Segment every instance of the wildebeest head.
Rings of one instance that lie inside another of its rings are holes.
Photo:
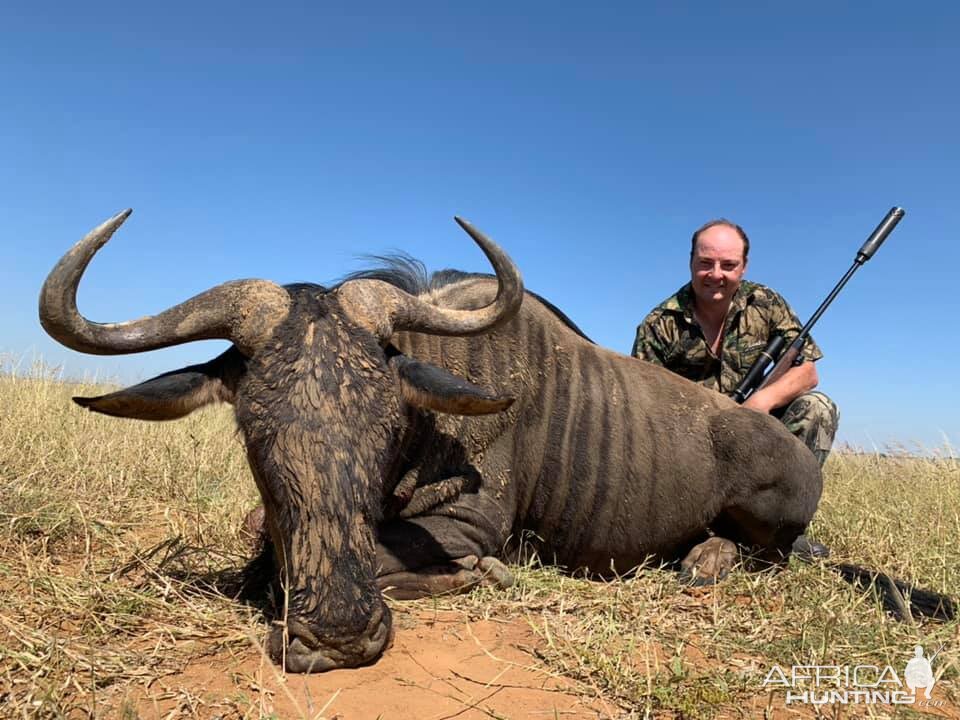
[[[261,493],[287,599],[285,631],[275,627],[269,643],[273,657],[292,671],[316,671],[361,664],[377,658],[391,638],[391,618],[375,582],[375,530],[386,478],[395,471],[410,406],[458,414],[484,414],[503,410],[511,403],[443,370],[397,354],[388,343],[392,332],[404,330],[443,335],[467,335],[485,332],[516,314],[524,292],[518,271],[499,247],[463,220],[456,219],[482,248],[498,275],[497,298],[487,307],[469,311],[438,307],[378,279],[354,279],[329,290],[312,284],[282,286],[258,279],[224,283],[157,315],[127,322],[102,324],[89,321],[76,310],[76,291],[86,265],[130,214],[128,209],[94,229],[68,252],[49,274],[40,296],[40,323],[53,338],[76,351],[105,355],[147,351],[200,339],[228,339],[234,345],[211,362],[167,373],[130,388],[99,397],[74,399],[82,406],[108,415],[151,420],[176,419],[214,401],[232,402],[254,476]]]

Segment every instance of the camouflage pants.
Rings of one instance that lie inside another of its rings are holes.
[[[839,411],[836,405],[829,397],[819,392],[809,392],[798,397],[785,407],[774,410],[771,414],[781,420],[790,432],[800,439],[814,454],[822,467],[831,449],[837,431],[839,419]]]

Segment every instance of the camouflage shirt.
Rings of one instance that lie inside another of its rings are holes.
[[[783,297],[771,289],[756,283],[742,281],[732,301],[723,329],[720,357],[713,355],[701,329],[693,315],[693,295],[690,283],[652,310],[638,327],[632,355],[650,361],[709,388],[728,394],[735,388],[774,334],[783,334],[788,345],[798,335],[802,325]],[[811,337],[807,341],[801,354],[804,360],[816,361],[822,357],[822,353]]]

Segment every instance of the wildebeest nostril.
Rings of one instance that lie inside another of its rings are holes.
[[[287,671],[300,673],[323,672],[331,669],[360,666],[376,660],[384,650],[392,644],[393,634],[391,618],[385,607],[372,616],[367,632],[349,639],[326,642],[318,637],[308,623],[288,618],[285,634],[283,627],[274,627],[267,641],[268,653],[273,661],[284,666]]]
[[[284,665],[288,672],[305,673],[322,672],[340,667],[348,666],[348,664],[336,661],[321,651],[308,649],[299,638],[293,638],[287,648]]]

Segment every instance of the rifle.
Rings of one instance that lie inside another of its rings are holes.
[[[738,404],[742,404],[752,393],[779,378],[791,367],[795,365],[813,326],[858,268],[871,258],[905,214],[901,207],[893,207],[868,238],[858,252],[853,264],[788,347],[784,349],[786,342],[782,335],[776,335],[770,341],[731,396]],[[774,367],[767,373],[768,368],[772,363]]]

